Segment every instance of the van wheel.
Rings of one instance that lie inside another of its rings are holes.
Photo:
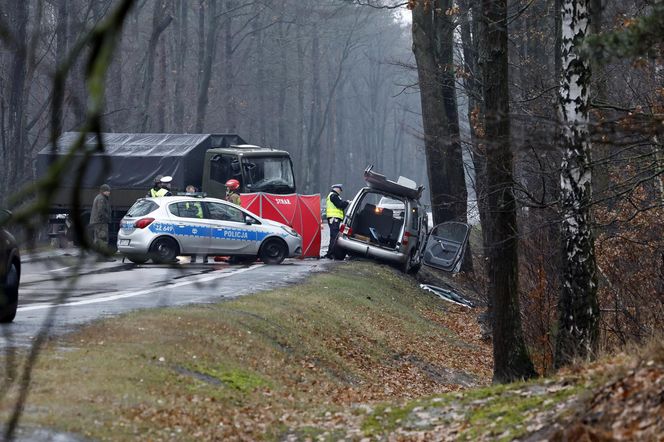
[[[5,281],[3,285],[3,299],[0,299],[0,323],[11,323],[15,318],[17,310],[18,301],[19,279],[19,273],[16,263],[12,263],[10,267]]]
[[[401,270],[407,274],[414,275],[420,270],[421,266],[421,260],[417,259],[417,248],[414,248],[410,255],[408,259],[402,266]]]
[[[261,247],[258,255],[261,260],[266,264],[272,265],[276,264],[280,264],[286,257],[288,251],[287,246],[282,240],[274,238],[266,241]]]
[[[410,268],[407,272],[409,275],[413,275],[413,276],[417,274],[421,268],[422,264],[420,263],[418,263]]]
[[[179,247],[176,241],[167,237],[159,238],[154,242],[150,248],[150,256],[153,262],[161,264],[174,262],[179,252]]]
[[[335,260],[344,260],[346,256],[346,251],[343,249],[339,247],[335,246],[333,250],[333,256]]]

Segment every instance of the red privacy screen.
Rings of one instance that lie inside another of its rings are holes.
[[[301,195],[297,194],[281,195],[262,193],[241,194],[241,206],[261,217],[282,223],[292,227],[303,237],[303,257],[320,257],[321,230],[320,195]]]

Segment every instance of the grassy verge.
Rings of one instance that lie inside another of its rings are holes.
[[[419,290],[414,281],[386,267],[354,262],[337,266],[332,272],[313,276],[307,283],[212,305],[143,311],[99,322],[49,344],[34,371],[31,391],[23,423],[76,433],[98,440],[122,440],[131,439],[170,440],[275,439],[296,428],[296,437],[335,437],[335,433],[307,424],[323,417],[331,421],[351,404],[410,399],[462,389],[464,385],[487,385],[491,377],[491,348],[480,341],[474,311],[445,303]],[[1,412],[6,416],[17,392],[11,390],[2,402]]]

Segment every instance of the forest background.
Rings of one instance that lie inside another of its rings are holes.
[[[589,164],[593,170],[592,195],[575,207],[589,214],[597,306],[597,347],[608,349],[646,340],[661,332],[664,315],[664,204],[662,126],[664,83],[661,47],[662,5],[660,1],[562,0],[476,1],[324,1],[146,0],[132,2],[106,76],[101,130],[111,132],[236,132],[252,143],[287,149],[293,155],[300,192],[323,192],[331,182],[343,181],[350,190],[362,186],[361,171],[370,163],[389,176],[404,175],[429,184],[435,221],[477,219],[486,203],[482,243],[473,251],[476,257],[489,256],[507,243],[488,233],[500,226],[513,250],[515,278],[504,303],[492,292],[491,265],[486,289],[488,305],[507,306],[517,299],[514,329],[522,329],[526,347],[539,373],[553,368],[560,312],[557,308],[566,277],[561,225],[566,218],[560,184],[563,158],[559,112],[561,81],[566,65],[563,7],[587,7],[588,35],[601,36],[586,59],[591,66],[582,88],[587,94]],[[119,1],[32,0],[4,2],[0,7],[2,49],[0,59],[0,147],[2,202],[34,179],[34,155],[48,144],[52,131],[77,130],[89,119],[91,78],[84,57],[69,58],[91,29],[105,20]],[[432,112],[425,99],[428,74],[417,51],[427,38],[418,40],[418,23],[439,25],[429,37],[438,45],[427,49],[441,75],[432,84],[442,92],[442,112]],[[503,222],[503,210],[491,209],[492,188],[515,197],[509,204],[514,219]],[[59,93],[52,85],[57,68],[68,62],[61,113],[51,111]],[[487,136],[496,121],[508,129],[508,138]],[[444,116],[437,129],[444,137],[432,136],[431,116]],[[473,262],[479,283],[485,283],[482,259]],[[414,13],[412,22],[394,13],[406,5]],[[504,99],[486,100],[493,84],[500,89]],[[501,27],[487,29],[487,18],[494,12]],[[498,163],[490,157],[494,140],[502,151]],[[446,152],[452,152],[455,160],[438,167]],[[442,147],[431,145],[435,138],[444,140]],[[491,47],[504,37],[505,46]],[[491,41],[488,30],[501,37]]]

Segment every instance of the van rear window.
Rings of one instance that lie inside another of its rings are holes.
[[[135,202],[129,210],[126,216],[131,217],[137,217],[144,216],[156,210],[159,206],[154,202],[149,200],[142,199]]]
[[[405,216],[404,203],[398,200],[395,205],[387,203],[385,195],[373,192],[367,192],[362,196],[360,201],[355,205],[353,211],[351,228],[354,233],[353,237],[360,240],[376,244],[383,247],[391,248],[395,248],[400,240]]]

